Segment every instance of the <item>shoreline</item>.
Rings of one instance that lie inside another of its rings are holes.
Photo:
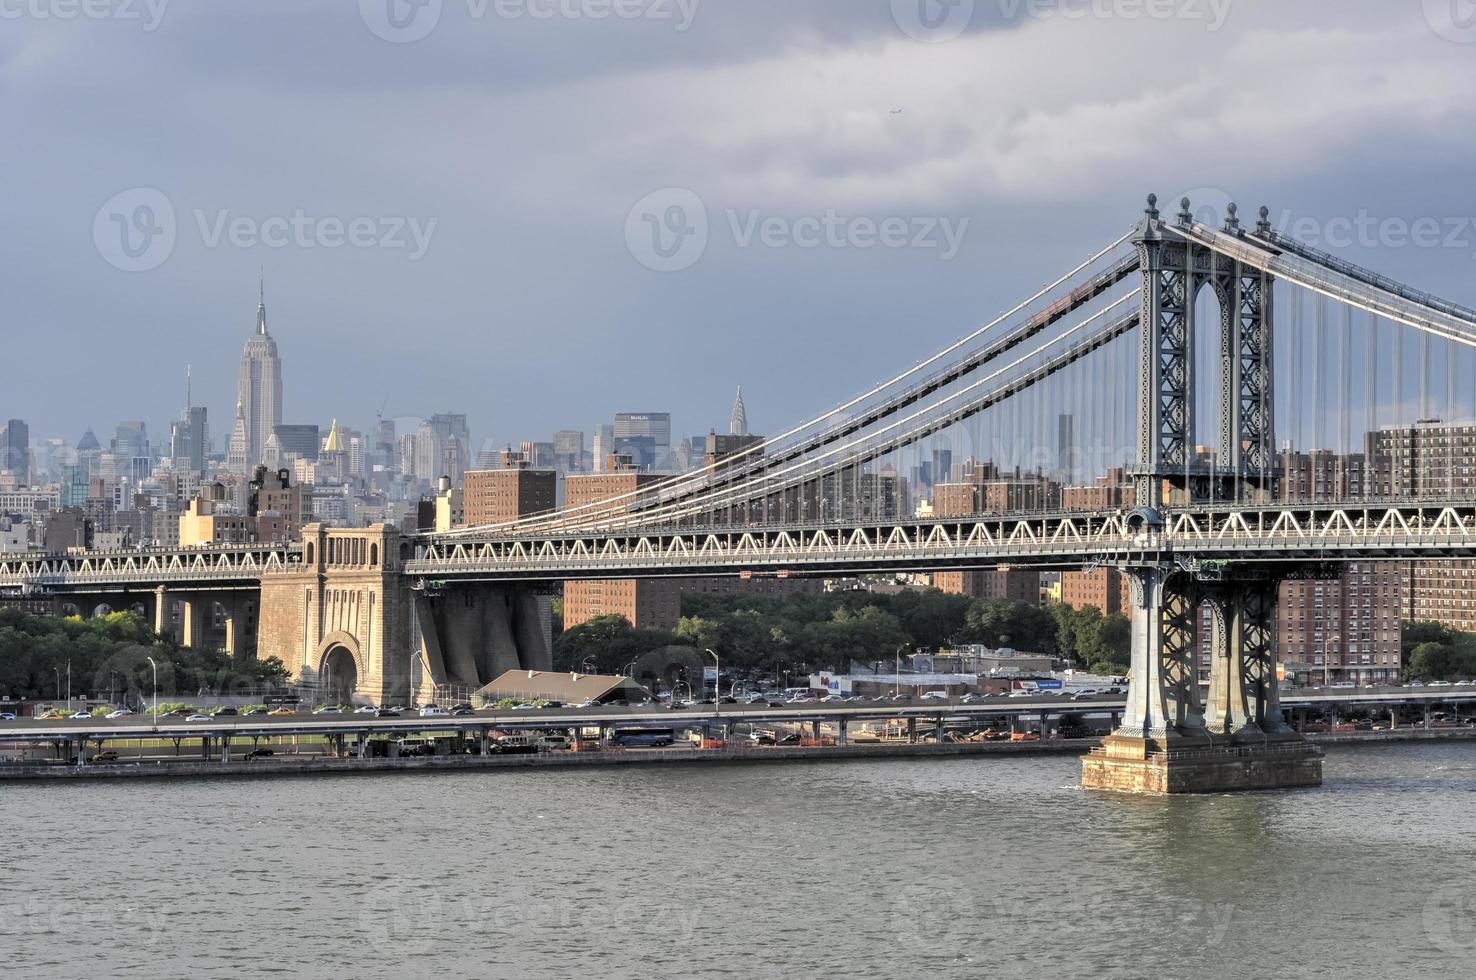
[[[280,758],[225,762],[210,761],[94,763],[86,765],[0,765],[0,781],[108,780],[113,779],[176,779],[379,774],[563,768],[630,765],[698,765],[844,761],[910,758],[953,758],[985,756],[1083,755],[1101,742],[1098,738],[1023,742],[877,744],[813,747],[749,747],[714,749],[614,750],[582,752],[563,751],[521,755],[455,755],[424,757],[348,759],[317,756],[290,761]],[[1413,729],[1367,733],[1322,733],[1306,736],[1311,744],[1337,746],[1427,741],[1432,742],[1476,741],[1476,729],[1434,730]]]

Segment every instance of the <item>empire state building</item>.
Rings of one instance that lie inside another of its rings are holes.
[[[247,467],[253,467],[262,462],[267,441],[282,418],[282,394],[281,363],[276,343],[268,332],[263,282],[257,314],[256,330],[246,343],[241,357],[238,388],[238,413],[244,428]]]

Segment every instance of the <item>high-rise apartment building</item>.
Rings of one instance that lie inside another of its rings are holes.
[[[1041,578],[1040,571],[1004,568],[938,572],[933,575],[933,584],[944,592],[965,595],[980,599],[1006,600],[1035,604],[1039,603]],[[939,483],[934,485],[933,511],[936,517],[965,517],[982,513],[982,487],[980,483]]]
[[[10,419],[0,433],[0,471],[7,471],[17,476],[22,483],[28,483],[30,466],[29,441],[29,431],[27,423],[20,419]]]
[[[239,449],[247,468],[253,467],[263,460],[268,439],[282,420],[283,398],[281,363],[276,342],[268,332],[263,285],[258,305],[256,330],[246,343],[241,357],[238,384],[238,412],[242,444]]]
[[[503,523],[548,512],[555,508],[558,476],[555,470],[518,465],[504,468],[466,471],[463,490],[462,505],[466,523],[471,526]]]
[[[680,590],[674,581],[662,579],[627,579],[623,580],[573,580],[564,582],[564,624],[566,629],[600,616],[621,615],[636,627],[673,628],[680,617]],[[590,513],[597,514],[604,510],[597,505],[639,490],[662,479],[657,474],[639,472],[632,463],[620,463],[616,469],[600,473],[571,475],[566,478],[566,508],[596,505]],[[622,501],[609,504],[609,510],[623,510],[626,504]]]

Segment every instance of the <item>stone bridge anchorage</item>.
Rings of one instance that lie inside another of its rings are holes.
[[[534,585],[505,585],[476,582],[426,582],[406,576],[403,566],[413,557],[414,543],[392,526],[376,525],[363,530],[307,526],[297,560],[260,575],[260,609],[257,627],[257,655],[278,657],[298,681],[319,686],[324,701],[350,701],[354,696],[381,704],[428,699],[436,688],[475,690],[508,669],[551,669],[551,609],[547,590]]]

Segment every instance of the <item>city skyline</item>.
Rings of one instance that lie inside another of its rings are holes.
[[[426,416],[448,407],[468,414],[494,443],[591,424],[623,408],[627,389],[703,431],[724,417],[710,393],[744,383],[764,396],[757,431],[822,410],[923,345],[934,350],[1038,286],[1036,272],[1078,257],[1069,243],[1121,233],[1124,210],[1154,188],[1167,203],[1187,192],[1199,207],[1270,205],[1279,228],[1310,220],[1316,243],[1445,296],[1468,293],[1476,207],[1461,177],[1476,163],[1470,102],[1459,95],[1471,51],[1409,5],[1343,3],[1336,26],[1302,5],[1233,5],[1222,22],[1007,16],[981,3],[968,29],[941,44],[911,37],[885,4],[817,3],[775,17],[776,4],[704,2],[683,32],[670,22],[467,21],[465,10],[448,9],[434,33],[411,44],[383,40],[352,9],[277,3],[261,18],[173,5],[153,32],[123,23],[8,21],[0,58],[29,68],[5,110],[13,133],[11,224],[28,232],[0,266],[16,362],[39,363],[59,350],[91,350],[111,328],[146,342],[72,365],[75,391],[56,400],[35,370],[8,379],[6,412],[72,438],[125,412],[158,426],[180,411],[174,377],[189,362],[218,440],[230,429],[234,364],[261,265],[267,268],[292,420],[372,419],[388,395],[387,416]],[[158,268],[128,273],[99,254],[92,223],[112,197],[133,187],[159,190],[175,211],[174,251]],[[630,253],[626,223],[644,196],[685,187],[703,202],[710,235],[700,262],[674,272],[654,272]],[[842,218],[972,219],[955,256],[944,261],[941,248],[803,247],[786,235],[832,211]],[[404,248],[299,247],[289,229],[297,210],[309,218],[437,221],[419,260],[407,225]],[[89,83],[115,91],[116,111],[101,117],[70,94]],[[286,221],[288,244],[277,248],[229,232],[231,221],[271,237],[270,219]],[[272,110],[233,94],[231,81],[270,79]],[[1216,77],[1245,76],[1238,112],[1216,97]],[[347,92],[327,62],[380,81],[367,92]],[[1071,66],[1025,87],[1001,83],[1045,62]],[[156,120],[191,117],[198,98],[215,110],[187,134]],[[480,137],[445,120],[468,117],[499,136],[496,152]],[[86,153],[57,120],[91,118]],[[1255,138],[1207,141],[1202,133],[1249,129]],[[754,221],[776,220],[777,236],[745,235]],[[276,92],[292,91],[298,110],[277,112]],[[43,166],[19,147],[53,145]],[[568,389],[557,406],[542,396],[552,381]],[[817,371],[843,351],[850,370]],[[1111,149],[1085,156],[1074,149],[1094,139]],[[105,147],[109,167],[79,166]],[[1309,97],[1285,101],[1277,92],[1300,85]],[[1080,57],[1100,45],[1119,57]],[[186,52],[217,51],[208,65]],[[808,82],[814,68],[835,84]],[[1425,220],[1437,233],[1410,235]]]

